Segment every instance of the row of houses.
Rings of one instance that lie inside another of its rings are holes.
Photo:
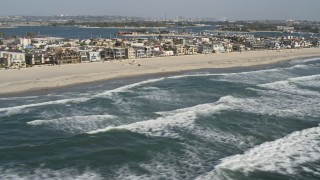
[[[51,65],[67,63],[79,63],[80,61],[78,52],[71,50],[66,49],[68,50],[59,50],[54,53],[49,53],[33,51],[32,53],[19,52],[1,51],[0,52],[0,68],[21,68],[30,67],[36,65],[51,64]]]
[[[158,47],[145,46],[135,47],[113,47],[103,48],[95,51],[85,50],[75,50],[71,48],[57,48],[51,51],[37,50],[32,50],[28,52],[12,52],[5,50],[0,50],[0,67],[5,68],[3,67],[22,68],[28,66],[40,65],[47,64],[57,65],[61,64],[94,62],[99,61],[119,59],[128,59],[145,58],[160,57],[178,55],[194,55],[199,53],[208,54],[217,51],[225,52],[224,47],[220,46],[213,45],[209,46],[204,45],[199,48],[193,45],[187,45],[185,46],[175,46],[170,50],[163,50]]]
[[[70,40],[66,41],[61,38],[35,38],[31,39],[25,38],[20,38],[16,41],[8,39],[1,42],[5,42],[0,48],[0,68],[8,67],[13,68],[19,68],[28,67],[36,65],[48,64],[55,65],[73,63],[81,63],[121,59],[126,59],[147,58],[169,56],[193,55],[197,54],[226,53],[234,51],[269,49],[300,48],[304,48],[314,46],[319,46],[319,39],[310,39],[290,37],[268,38],[255,38],[252,36],[242,37],[244,36],[232,36],[226,37],[216,36],[218,37],[182,38],[174,37],[149,39],[151,38],[115,39],[98,39]]]

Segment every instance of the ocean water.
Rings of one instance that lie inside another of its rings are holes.
[[[22,37],[26,36],[27,32],[34,32],[38,34],[38,35],[47,36],[60,37],[68,39],[75,39],[98,38],[111,38],[122,37],[116,35],[117,32],[122,31],[133,31],[136,29],[130,28],[84,28],[80,27],[58,26],[35,26],[25,27],[22,26],[14,28],[0,28],[0,32],[4,32],[8,37],[15,35]],[[244,34],[252,34],[258,37],[278,37],[284,36],[284,37],[288,36],[305,37],[320,37],[320,33],[293,33],[271,32],[250,32]],[[183,31],[195,33],[199,33],[208,30],[210,35],[210,31],[216,32],[214,26],[206,26],[204,27],[188,27],[186,28],[182,27],[166,28],[167,30],[174,31]],[[233,32],[228,33],[233,35]],[[156,39],[157,37],[151,37]],[[141,28],[144,29],[149,29],[147,28]]]
[[[73,39],[99,38],[110,38],[123,37],[121,36],[117,36],[116,33],[120,31],[133,31],[136,29],[132,28],[85,28],[81,27],[63,26],[32,26],[28,27],[18,26],[20,27],[10,28],[1,28],[0,26],[0,32],[4,32],[7,36],[11,36],[16,35],[22,37],[26,36],[27,32],[34,32],[38,34],[38,35],[47,36],[59,37]],[[198,33],[203,31],[207,29],[213,29],[214,27],[209,26],[211,27],[194,27],[182,28],[178,27],[174,28],[165,28],[168,30],[179,31],[183,30],[184,31]],[[140,28],[143,29],[149,29],[147,28]],[[152,27],[151,30],[155,30]]]
[[[143,77],[108,81],[44,94],[20,95],[16,97],[0,97],[0,179],[101,179],[130,180],[134,179],[171,180],[251,179],[320,179],[320,58],[290,61],[286,66],[249,70],[217,72],[213,70],[204,70],[196,72],[187,72],[176,75],[167,75],[163,77]]]

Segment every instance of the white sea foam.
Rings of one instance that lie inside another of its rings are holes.
[[[56,170],[46,169],[41,169],[41,168],[33,170],[28,169],[28,170],[9,169],[5,169],[0,167],[0,179],[6,180],[7,179],[14,180],[44,180],[42,179],[58,180],[62,179],[67,180],[98,180],[103,179],[101,175],[95,172],[91,171],[88,170],[82,173],[78,172],[77,170],[69,169]]]
[[[135,83],[119,87],[115,89],[105,91],[96,95],[96,97],[106,96],[110,96],[114,94],[115,93],[126,92],[133,88],[148,84],[161,81],[168,79],[178,79],[192,77],[202,77],[220,75],[218,74],[212,74],[206,73],[204,74],[200,73],[198,74],[190,74],[173,76],[160,78],[155,79],[151,79]],[[149,87],[144,87],[143,87],[144,89]],[[156,88],[154,87],[150,87],[151,88]]]
[[[12,100],[27,99],[34,99],[39,97],[37,96],[24,96],[20,97],[8,97],[4,98],[6,97],[0,98],[0,100]]]
[[[123,129],[148,135],[153,136],[175,137],[179,136],[175,132],[168,130],[168,128],[173,127],[177,127],[182,128],[185,126],[189,127],[193,125],[193,121],[196,117],[195,118],[196,114],[189,112],[191,113],[183,114],[177,114],[170,117],[164,117],[166,118],[161,117],[153,120],[141,121],[130,124],[123,125],[117,126],[109,126],[105,128],[88,132],[88,134],[94,134],[108,131],[118,129]]]
[[[139,96],[136,98],[141,98],[153,101],[154,102],[175,102],[175,103],[179,102],[179,99],[176,94],[172,93],[169,92],[171,91],[163,90],[157,89],[159,90],[154,90],[150,92],[141,92],[143,91],[138,92]]]
[[[277,81],[275,82],[257,85],[260,88],[248,88],[248,90],[255,91],[262,96],[255,98],[237,98],[233,101],[239,102],[234,104],[236,106],[242,102],[246,108],[242,109],[250,109],[254,112],[258,113],[275,115],[282,116],[291,116],[302,117],[306,116],[317,117],[320,115],[320,107],[319,103],[320,99],[320,94],[319,92],[300,87],[301,86],[305,86],[318,87],[319,83],[320,77],[319,75],[310,75],[312,76],[307,76],[291,78],[283,81]]]
[[[252,113],[268,115],[273,115],[281,117],[288,117],[303,118],[307,116],[314,117],[318,117],[320,114],[319,108],[320,110],[319,98],[300,96],[283,96],[283,94],[276,91],[272,91],[262,91],[263,96],[258,97],[254,98],[242,98],[230,96],[225,97],[224,105],[228,105],[230,110]],[[266,96],[270,94],[270,97]]]
[[[19,113],[20,111],[21,110],[27,108],[43,106],[57,104],[62,104],[73,103],[84,102],[89,100],[93,98],[106,96],[110,96],[115,93],[123,92],[127,91],[132,88],[140,86],[146,84],[164,80],[166,78],[159,78],[157,79],[152,79],[136,83],[128,85],[123,86],[115,89],[106,91],[102,93],[95,95],[94,95],[91,93],[87,94],[87,96],[84,95],[84,97],[80,97],[65,99],[51,101],[38,103],[28,104],[17,106],[2,108],[0,108],[0,112],[4,112],[7,111],[7,115],[12,114]]]
[[[222,104],[216,103],[210,104],[203,104],[192,107],[180,109],[174,111],[158,113],[164,116],[154,119],[145,121],[141,121],[130,124],[128,124],[117,126],[111,126],[101,129],[93,131],[88,132],[88,134],[94,134],[108,131],[118,129],[123,129],[148,135],[153,136],[179,137],[179,135],[173,130],[175,127],[179,127],[179,129],[190,129],[194,126],[194,122],[198,115],[205,115],[213,113],[221,110],[225,108]]]
[[[289,79],[289,82],[293,82],[303,86],[316,87],[320,87],[320,75],[319,74],[315,75],[305,76],[293,78]]]
[[[27,108],[42,106],[51,105],[61,104],[74,103],[84,102],[88,100],[88,98],[73,98],[71,99],[66,99],[51,101],[39,103],[29,104],[17,106],[10,107],[4,108],[0,108],[0,112],[2,112],[6,111],[10,113],[10,111],[15,112],[19,112],[19,110]]]
[[[180,75],[168,77],[168,79],[178,79],[182,78],[195,77],[201,77],[214,76],[219,74],[205,73],[198,73],[196,74],[190,74]]]
[[[278,68],[276,69],[271,69],[254,71],[242,72],[237,73],[233,73],[221,74],[211,80],[215,81],[219,81],[232,82],[248,84],[256,84],[261,83],[270,82],[271,79],[285,79],[289,77],[291,77],[291,73],[285,70],[287,69]]]
[[[320,58],[318,57],[316,58],[312,58],[303,60],[303,62],[307,62],[320,61]]]
[[[78,133],[82,133],[98,129],[106,125],[107,124],[116,124],[117,122],[113,120],[118,117],[111,115],[90,115],[88,116],[77,116],[61,118],[49,120],[36,120],[28,122],[27,123],[28,125],[37,126],[43,126],[48,127],[62,131],[75,134]],[[112,120],[114,121],[109,121]]]
[[[320,166],[314,165],[311,167],[305,167],[303,166],[301,167],[303,171],[314,175],[319,177],[320,175]]]
[[[266,88],[267,89],[272,90],[276,90],[276,91],[288,94],[295,95],[311,96],[315,96],[319,97],[320,95],[320,93],[319,92],[305,89],[302,89],[296,86],[292,81],[294,81],[294,79],[290,79],[285,81],[280,81],[269,83],[258,85],[258,87]]]
[[[214,156],[219,156],[219,152],[216,151],[216,149],[205,145],[201,142],[195,139],[188,139],[188,142],[178,142],[183,147],[177,152],[173,152],[169,150],[164,152],[154,154],[150,160],[139,163],[132,164],[124,166],[117,170],[113,178],[111,179],[128,180],[135,179],[139,180],[158,179],[171,179],[175,180],[182,179],[194,179],[196,174],[202,173],[206,172],[208,167],[212,165],[208,163],[208,159],[212,158]],[[133,170],[138,167],[148,173],[140,174]],[[224,140],[228,139],[229,135],[225,135]],[[223,142],[226,143],[234,143],[232,142]]]
[[[284,137],[271,142],[267,142],[257,146],[247,151],[243,154],[236,155],[224,158],[220,161],[222,162],[216,166],[215,169],[207,174],[198,177],[198,179],[224,179],[220,177],[228,178],[223,170],[240,171],[246,174],[256,171],[275,172],[281,174],[295,174],[298,168],[301,172],[304,163],[314,162],[320,159],[320,127],[312,128],[294,132]]]
[[[306,69],[310,68],[310,65],[302,64],[298,64],[294,66],[289,69],[296,69],[297,68],[302,69]]]
[[[143,87],[142,90],[159,90],[159,88],[150,86],[146,87]]]
[[[148,135],[153,136],[157,136],[180,137],[173,129],[177,127],[184,129],[186,131],[196,133],[202,131],[195,131],[194,121],[196,120],[199,115],[206,116],[216,113],[218,113],[222,110],[227,110],[261,114],[272,115],[283,117],[289,117],[304,118],[305,116],[318,117],[320,113],[319,97],[316,98],[312,96],[311,97],[299,96],[292,96],[289,98],[285,96],[280,92],[268,90],[261,90],[264,96],[256,97],[241,97],[227,96],[221,97],[216,103],[201,104],[193,107],[185,108],[167,112],[158,112],[162,117],[154,119],[116,126],[110,126],[98,130],[87,132],[91,134],[99,133],[117,129],[123,129]],[[267,96],[270,92],[275,93],[271,96]]]
[[[294,60],[290,62],[294,64],[301,63],[312,62],[316,61],[320,61],[320,58],[318,57],[314,58],[312,58],[300,60]]]
[[[314,65],[296,64],[298,65],[292,66],[294,67],[280,68],[270,69],[253,71],[234,73],[228,73],[216,74],[216,77],[211,80],[216,81],[237,82],[248,84],[253,84],[253,85],[257,84],[270,82],[270,80],[278,80],[278,81],[282,80],[286,80],[296,75],[291,73],[292,68],[293,69],[302,69],[306,70],[312,68],[314,68]]]
[[[138,180],[161,179],[170,179],[174,180],[183,179],[194,179],[194,174],[201,172],[205,172],[205,166],[207,162],[207,156],[212,155],[216,153],[213,149],[204,146],[200,143],[195,142],[195,144],[191,145],[185,144],[181,144],[183,147],[179,153],[168,151],[163,152],[154,154],[150,160],[146,162],[137,163],[129,165],[124,166],[117,170],[114,176],[110,179],[129,180]],[[140,174],[133,170],[138,167],[147,173]]]
[[[164,80],[166,78],[160,78],[156,79],[151,79],[135,83],[119,87],[115,89],[105,91],[95,96],[96,97],[110,96],[115,93],[125,92],[132,88],[147,84],[160,81]]]
[[[311,81],[318,80],[316,81],[320,80],[320,75],[318,74],[314,75],[306,76],[303,76],[289,79],[292,81],[299,81],[297,82],[301,81],[305,82],[306,81]]]
[[[247,136],[239,134],[238,134],[235,132],[230,133],[221,131],[220,129],[214,128],[200,127],[196,126],[190,132],[195,135],[199,138],[203,139],[209,142],[218,142],[231,145],[236,147],[239,148],[244,148],[251,147],[253,144],[254,146],[254,138],[251,136]]]

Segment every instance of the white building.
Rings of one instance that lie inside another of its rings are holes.
[[[89,54],[89,60],[92,62],[101,61],[101,59],[100,52],[91,51],[87,53]]]
[[[174,52],[172,51],[163,51],[163,55],[166,56],[174,56]]]
[[[136,57],[139,58],[145,58],[146,57],[145,50],[141,49],[137,49],[136,52]]]
[[[212,47],[213,45],[213,50],[215,53],[220,52],[225,52],[225,47],[221,44],[213,44]]]
[[[30,43],[32,43],[30,38],[20,38],[19,41],[19,45],[20,43],[21,47],[25,48],[23,49],[28,48],[26,47],[32,44]]]
[[[25,53],[19,52],[12,52],[4,51],[0,51],[0,58],[4,58],[7,59],[8,64],[7,62],[8,67],[17,68],[26,67],[26,59],[25,61],[26,56]]]
[[[80,50],[82,51],[77,51],[79,52],[80,60],[81,63],[90,62],[90,60],[88,56],[88,54],[89,54],[87,50]]]
[[[125,57],[125,49],[123,48],[113,48],[114,58],[117,59],[124,59]]]

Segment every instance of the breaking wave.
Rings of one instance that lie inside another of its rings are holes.
[[[162,112],[158,113],[164,116],[154,119],[145,121],[141,121],[130,124],[128,124],[117,126],[110,126],[101,129],[88,132],[88,134],[93,134],[105,132],[112,130],[122,129],[131,131],[152,136],[160,136],[175,137],[179,137],[179,135],[170,129],[177,127],[182,128],[189,129],[194,127],[194,122],[198,115],[207,115],[221,110],[227,108],[222,104],[215,103],[211,104],[203,104],[192,107],[180,109],[174,111],[168,112]]]
[[[304,167],[304,163],[312,162],[316,161],[320,159],[320,126],[312,128],[294,132],[280,139],[270,142],[266,142],[247,151],[243,154],[236,155],[228,157],[221,159],[221,163],[215,166],[214,170],[207,174],[201,176],[197,179],[215,179],[220,177],[228,178],[228,176],[225,172],[226,170],[231,171],[240,171],[247,175],[255,171],[274,172],[286,175],[290,174],[294,174],[298,171],[302,171],[307,169],[307,167]]]
[[[29,104],[17,106],[2,108],[0,108],[0,112],[6,112],[1,115],[10,115],[24,112],[23,109],[35,107],[50,105],[65,104],[71,103],[75,103],[84,102],[88,100],[90,98],[73,98],[71,99],[66,99],[51,101],[39,103]]]
[[[79,133],[85,133],[85,132],[101,128],[107,124],[116,124],[116,121],[114,121],[115,117],[116,119],[118,117],[111,115],[91,115],[89,116],[77,116],[61,118],[49,120],[36,120],[28,122],[27,123],[28,125],[37,126],[42,126],[51,128],[70,133],[74,134]],[[113,121],[110,122],[110,120],[113,120]]]
[[[88,170],[84,172],[80,172],[76,170],[71,169],[55,170],[40,168],[33,170],[27,169],[29,170],[11,169],[5,169],[0,167],[0,179],[5,179],[26,180],[35,180],[48,179],[57,180],[61,179],[70,180],[103,180],[102,176],[95,172],[91,171]]]

